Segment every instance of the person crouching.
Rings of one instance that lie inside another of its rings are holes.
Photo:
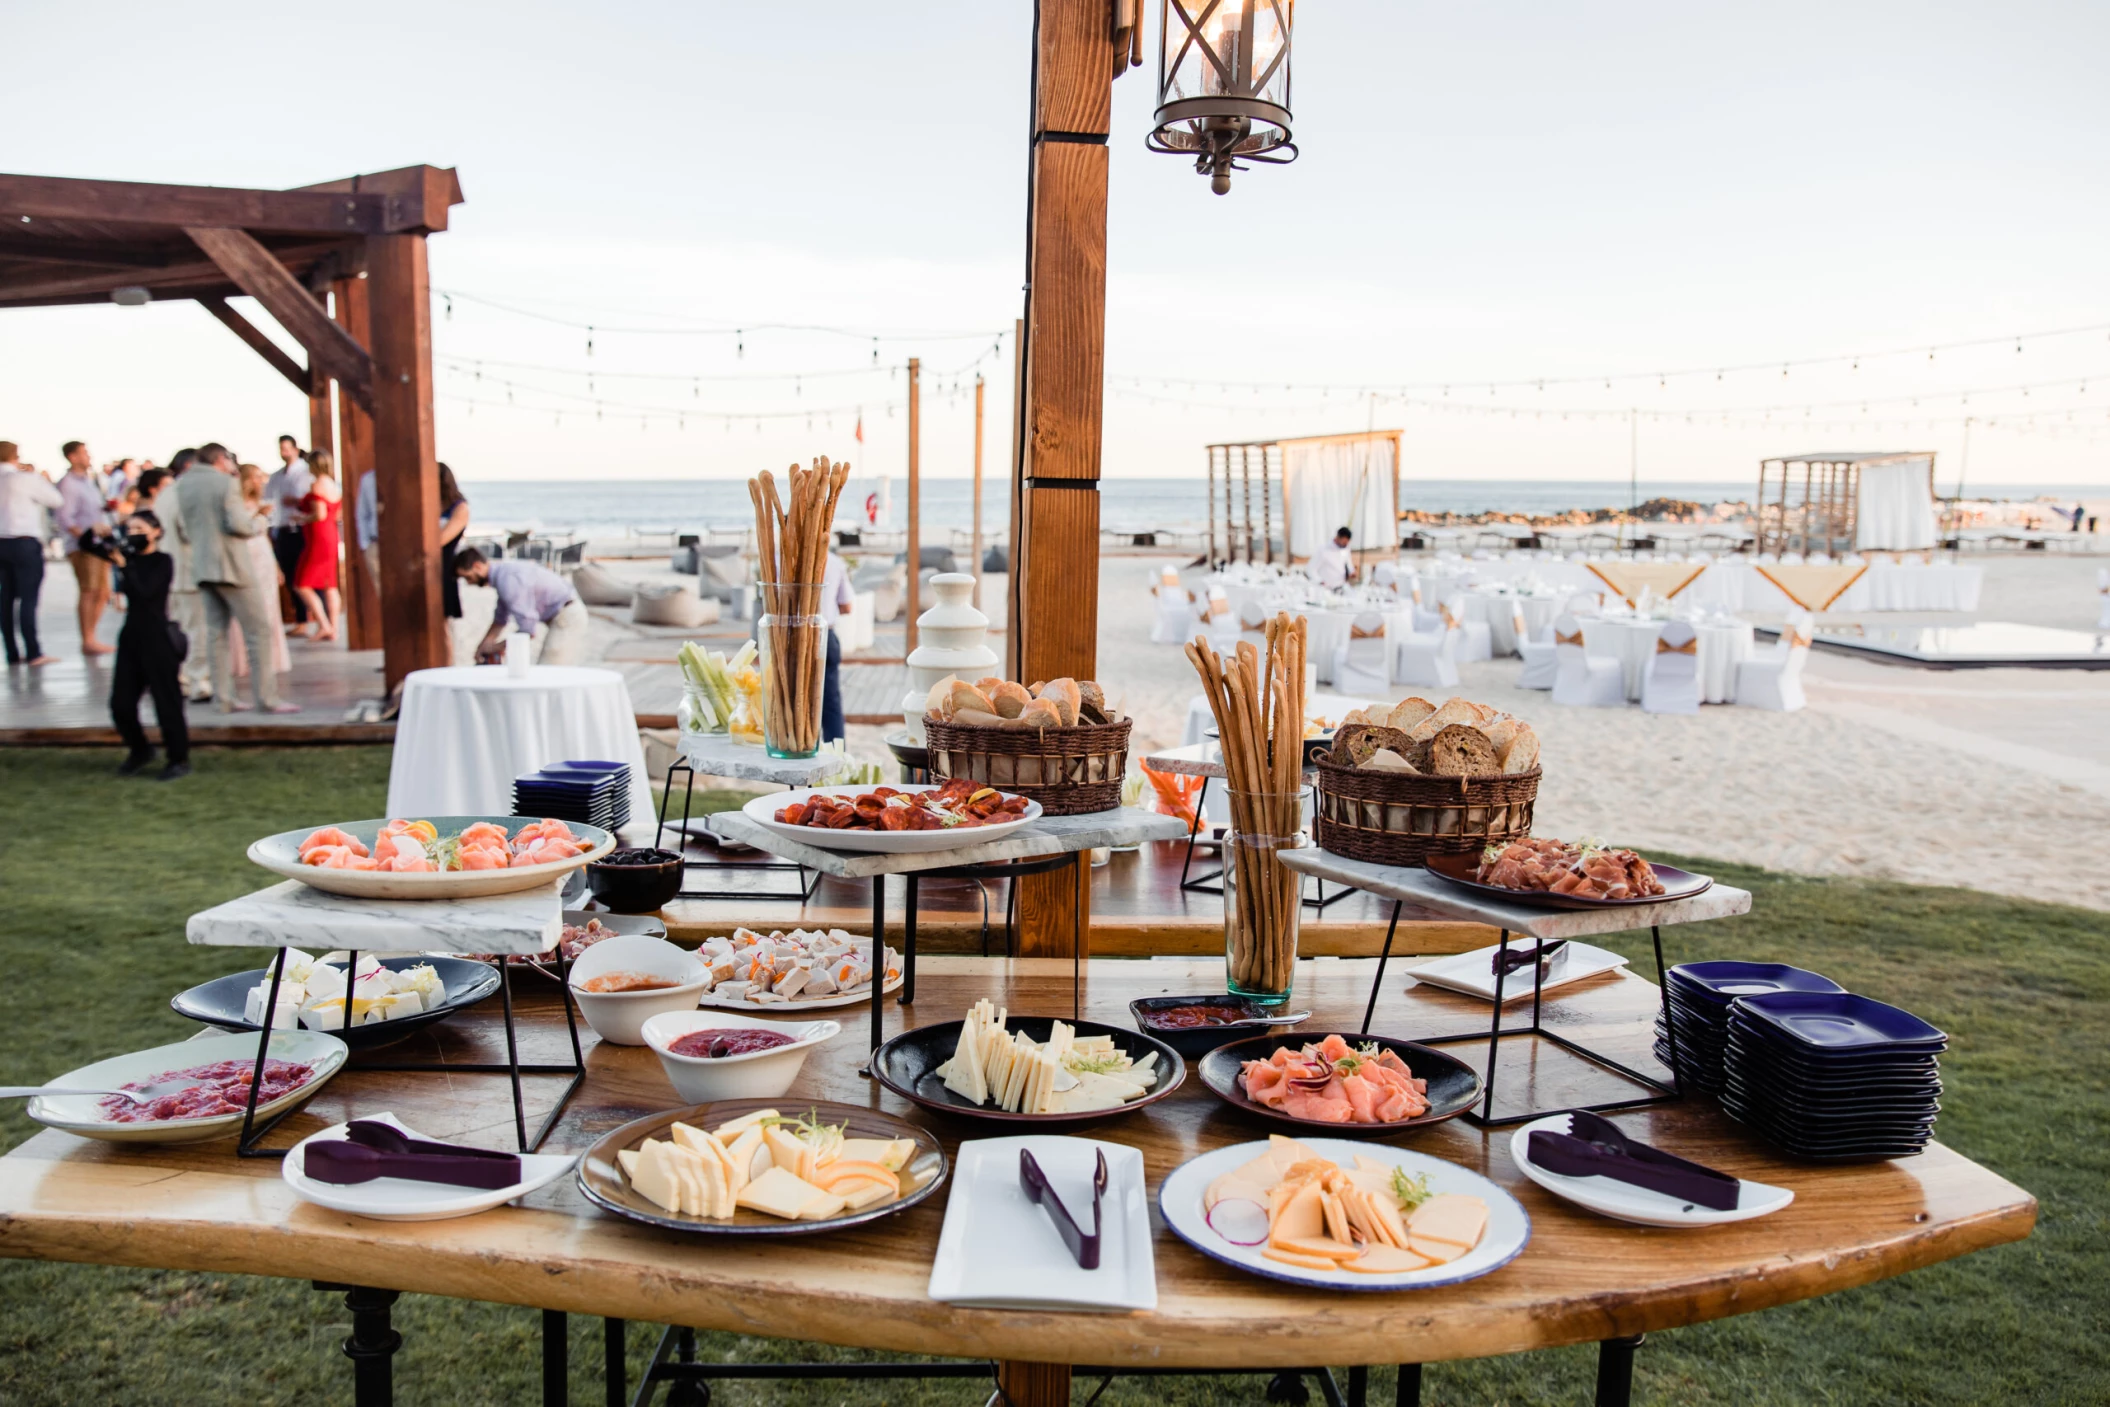
[[[478,663],[501,663],[504,655],[503,639],[509,625],[535,637],[535,662],[547,665],[572,665],[585,659],[591,620],[568,579],[536,563],[514,559],[488,560],[474,548],[460,551],[454,558],[456,576],[475,585],[491,587],[498,596],[492,624],[475,651]]]
[[[139,719],[139,704],[143,693],[152,695],[167,760],[158,778],[169,782],[191,774],[184,694],[178,676],[189,643],[168,618],[169,597],[174,581],[174,558],[159,549],[163,526],[152,510],[139,510],[124,518],[118,538],[90,533],[81,538],[83,548],[122,568],[121,588],[128,605],[117,639],[110,704],[113,723],[129,750],[118,770],[121,775],[137,775],[153,761],[155,755]]]

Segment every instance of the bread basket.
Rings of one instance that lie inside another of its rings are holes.
[[[971,726],[927,716],[924,721],[929,774],[938,783],[958,776],[1036,800],[1047,815],[1075,815],[1117,808],[1126,771],[1132,721],[1044,728]]]
[[[1542,772],[1537,766],[1524,773],[1469,776],[1441,776],[1355,768],[1321,756],[1316,762],[1314,837],[1320,848],[1345,858],[1416,868],[1432,855],[1476,854],[1491,843],[1504,843],[1530,834],[1535,798]]]

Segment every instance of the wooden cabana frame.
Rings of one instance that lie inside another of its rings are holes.
[[[1282,449],[1293,444],[1391,442],[1394,451],[1389,522],[1397,524],[1402,453],[1403,430],[1389,429],[1255,441],[1208,444],[1208,556],[1211,561],[1275,562],[1273,517],[1276,489],[1281,491],[1283,558],[1286,565],[1298,560],[1290,552],[1290,502]],[[1395,555],[1397,542],[1355,549],[1353,555],[1359,564]],[[1222,474],[1222,550],[1219,554],[1217,479]],[[1259,510],[1256,547],[1253,480],[1257,469]]]
[[[1934,451],[1898,452],[1821,452],[1771,458],[1762,461],[1755,511],[1756,552],[1819,552],[1838,555],[1853,551],[1857,539],[1860,471],[1867,466],[1926,459],[1930,499],[1934,496]]]
[[[441,590],[427,235],[447,229],[449,209],[464,199],[452,169],[416,166],[286,190],[242,189],[0,174],[0,308],[111,302],[117,289],[144,288],[154,301],[194,300],[308,398],[310,445],[333,450],[349,513],[362,475],[378,473],[383,581],[372,581],[359,551],[346,552],[345,592],[351,646],[384,649],[386,682],[392,689],[407,672],[450,662]],[[307,353],[304,366],[226,302],[238,294],[254,298]],[[340,437],[332,425],[333,385]]]

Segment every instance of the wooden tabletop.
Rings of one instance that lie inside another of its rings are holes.
[[[235,1159],[230,1141],[184,1148],[108,1145],[46,1130],[0,1159],[0,1254],[17,1257],[308,1278],[871,1348],[1014,1360],[1184,1367],[1258,1367],[1444,1360],[1605,1339],[1747,1312],[1850,1287],[2028,1235],[2036,1212],[2031,1195],[1937,1143],[1916,1159],[1848,1166],[1805,1165],[1773,1155],[1706,1101],[1698,1099],[1617,1118],[1628,1132],[1719,1168],[1796,1190],[1794,1205],[1759,1221],[1695,1231],[1653,1230],[1605,1220],[1553,1198],[1519,1176],[1507,1152],[1511,1134],[1449,1121],[1395,1141],[1484,1172],[1519,1196],[1534,1222],[1529,1248],[1505,1269],[1462,1285],[1419,1292],[1317,1294],[1250,1277],[1200,1256],[1157,1225],[1158,1311],[1117,1316],[951,1308],[925,1296],[946,1197],[850,1233],[742,1243],[652,1230],[592,1209],[568,1179],[518,1205],[451,1222],[380,1223],[298,1202],[270,1164]],[[505,1147],[512,1117],[503,1077],[360,1073],[355,1066],[332,1082],[292,1124],[300,1132],[389,1110],[430,1135]],[[1069,1011],[1067,961],[931,957],[922,964],[911,1025],[952,1019],[983,995],[1020,1014]],[[1191,1075],[1174,1096],[1088,1132],[1142,1149],[1151,1190],[1184,1159],[1268,1132],[1220,1103]],[[587,1052],[590,1076],[545,1150],[577,1150],[628,1119],[679,1103],[649,1050],[597,1045]],[[1645,1069],[1655,986],[1614,973],[1548,996],[1546,1022]],[[1501,1092],[1544,1108],[1609,1097],[1625,1083],[1540,1041],[1504,1041]],[[876,1106],[923,1121],[952,1146],[976,1127],[919,1112],[858,1076],[863,1013],[850,1011],[845,1032],[813,1056],[786,1103],[809,1097]],[[1124,1025],[1134,996],[1221,990],[1221,960],[1092,961],[1086,1014]],[[1378,1009],[1377,1031],[1408,1038],[1485,1028],[1487,1005],[1412,983],[1396,964]],[[1316,1009],[1308,1030],[1356,1030],[1373,963],[1324,959],[1301,964],[1296,1000]],[[495,1001],[373,1058],[490,1058]],[[528,1060],[557,1059],[563,1038],[553,988],[532,973],[518,980]],[[531,1080],[530,1120],[553,1099],[558,1080]],[[1484,1046],[1451,1050],[1481,1060]]]

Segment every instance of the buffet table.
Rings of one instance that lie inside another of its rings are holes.
[[[1628,1132],[1728,1171],[1793,1188],[1795,1201],[1757,1221],[1679,1235],[1601,1219],[1528,1182],[1511,1162],[1507,1137],[1492,1138],[1458,1120],[1419,1129],[1401,1142],[1485,1174],[1516,1195],[1533,1218],[1531,1243],[1516,1262],[1464,1285],[1390,1294],[1318,1294],[1268,1282],[1208,1260],[1160,1228],[1155,1236],[1156,1313],[1069,1314],[956,1307],[933,1302],[925,1292],[942,1218],[944,1195],[906,1213],[836,1236],[709,1238],[652,1230],[589,1207],[569,1177],[522,1203],[461,1220],[388,1224],[317,1208],[296,1199],[274,1165],[233,1157],[232,1144],[115,1146],[46,1130],[0,1158],[0,1255],[214,1273],[248,1273],[414,1291],[545,1309],[546,1400],[562,1401],[565,1312],[993,1361],[1015,1407],[1070,1402],[1068,1364],[1106,1364],[1104,1370],[1194,1369],[1208,1372],[1483,1357],[1574,1343],[1605,1342],[1611,1394],[1623,1403],[1633,1335],[1738,1315],[1871,1282],[2029,1235],[2036,1204],[2028,1192],[1934,1143],[1922,1157],[1871,1164],[1813,1165],[1775,1157],[1709,1103],[1695,1098],[1619,1118]],[[350,1117],[391,1110],[429,1136],[503,1145],[501,1095],[486,1086],[361,1071],[359,1057],[287,1125],[302,1135]],[[987,996],[1017,1012],[1066,1011],[1072,967],[1065,961],[929,958],[908,1020],[912,1025],[955,1018]],[[1210,1148],[1265,1137],[1269,1127],[1234,1115],[1191,1076],[1171,1097],[1088,1132],[1142,1150],[1151,1191],[1178,1164]],[[551,1149],[583,1149],[606,1129],[679,1104],[648,1049],[590,1045],[587,1077],[552,1136]],[[1655,985],[1623,973],[1555,992],[1546,999],[1547,1020],[1588,1030],[1596,1043],[1646,1062]],[[1215,960],[1093,961],[1086,967],[1086,1015],[1125,1025],[1135,996],[1219,989],[1223,964]],[[928,1126],[955,1156],[957,1140],[989,1129],[925,1114],[857,1075],[864,1044],[849,1032],[814,1053],[790,1099],[823,1098],[886,1109]],[[1486,1003],[1409,983],[1397,965],[1380,996],[1374,1029],[1402,1037],[1485,1020]],[[1314,1008],[1313,1028],[1355,1030],[1375,965],[1369,959],[1300,963],[1297,1004]],[[1601,1071],[1550,1052],[1504,1051],[1504,1081],[1526,1089],[1535,1106],[1565,1107],[1617,1083]],[[377,1374],[383,1394],[396,1341],[387,1316],[394,1289],[353,1289],[362,1388]],[[497,1053],[491,1004],[416,1036],[414,1053],[470,1059]],[[521,982],[522,1042],[554,1058],[566,1041],[554,986]],[[538,1080],[530,1090],[547,1109],[556,1082]]]

